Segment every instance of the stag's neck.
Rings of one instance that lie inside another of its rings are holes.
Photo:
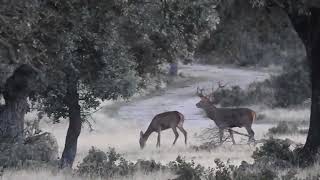
[[[210,105],[212,106],[209,106],[205,108],[204,109],[206,113],[209,118],[215,118],[217,107],[214,106],[214,105]]]

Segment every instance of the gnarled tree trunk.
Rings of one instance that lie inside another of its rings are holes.
[[[317,153],[320,147],[320,8],[313,8],[311,11],[311,16],[309,20],[310,26],[309,38],[310,38],[307,48],[308,53],[308,58],[310,62],[311,72],[312,96],[311,114],[310,119],[310,125],[308,134],[304,149],[307,152],[313,154]]]
[[[24,123],[24,117],[29,108],[27,102],[27,98],[32,91],[34,90],[35,84],[37,80],[38,75],[38,71],[29,65],[22,65],[16,69],[11,77],[6,80],[5,87],[3,94],[5,101],[5,105],[0,108],[0,136],[1,142],[11,142],[20,141],[23,139]]]
[[[320,7],[316,8],[310,8],[311,12],[310,15],[289,15],[289,16],[294,27],[299,36],[302,40],[306,48],[307,56],[309,63],[311,71],[312,99],[311,97],[312,102],[311,109],[310,122],[308,134],[306,142],[301,152],[300,157],[301,163],[306,164],[312,163],[314,159],[314,155],[318,153],[320,146]]]
[[[72,168],[73,163],[77,152],[77,143],[79,135],[80,135],[82,122],[81,119],[81,115],[79,101],[79,96],[77,86],[77,82],[76,78],[69,77],[68,80],[67,95],[65,99],[66,102],[68,107],[69,119],[69,125],[66,137],[65,145],[60,164],[60,168]]]

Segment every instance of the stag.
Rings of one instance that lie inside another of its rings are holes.
[[[144,134],[142,130],[140,133],[140,139],[139,141],[141,149],[143,149],[149,137],[153,132],[157,132],[158,134],[157,142],[156,147],[160,147],[160,137],[161,131],[171,128],[175,134],[175,138],[173,144],[174,146],[179,136],[179,134],[177,130],[177,128],[184,134],[185,140],[185,144],[187,144],[187,133],[185,129],[183,127],[184,119],[184,115],[181,113],[177,111],[169,111],[171,112],[166,112],[158,114],[153,118],[150,124],[145,133]]]
[[[247,130],[249,137],[248,143],[254,141],[254,132],[252,129],[252,124],[256,117],[256,113],[252,110],[248,108],[219,108],[215,106],[214,97],[214,91],[209,95],[204,95],[203,91],[205,90],[197,88],[197,94],[200,98],[201,99],[196,105],[197,108],[199,108],[203,109],[206,113],[207,117],[214,121],[217,126],[219,129],[219,133],[220,143],[222,143],[223,133],[225,129],[228,129],[230,136],[232,140],[233,144],[236,144],[233,136],[233,132],[232,128],[237,127],[241,128],[243,127]],[[216,91],[221,88],[225,87],[224,86],[223,87],[219,81],[219,86]]]

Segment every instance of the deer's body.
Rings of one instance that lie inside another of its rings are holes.
[[[172,129],[175,135],[175,139],[173,143],[173,145],[175,144],[179,136],[178,131],[177,133],[177,128],[184,134],[185,138],[185,145],[187,142],[187,133],[184,129],[183,127],[184,119],[184,115],[177,111],[170,111],[168,112],[160,113],[153,118],[150,124],[145,133],[144,134],[141,130],[140,135],[140,141],[139,139],[140,146],[142,149],[145,145],[145,144],[149,137],[153,132],[158,132],[157,147],[160,147],[160,137],[161,131],[168,129]]]
[[[246,108],[219,108],[212,106],[205,110],[208,118],[212,119],[216,124],[219,128],[228,128],[239,127],[239,128],[248,126],[252,127],[251,126],[255,117],[255,113],[253,110]]]
[[[223,131],[226,129],[228,129],[234,145],[236,143],[235,142],[231,128],[236,127],[242,128],[242,127],[246,128],[247,131],[249,135],[249,141],[254,141],[254,132],[252,129],[252,125],[256,117],[256,113],[252,110],[248,108],[219,108],[215,106],[213,101],[208,98],[201,93],[199,94],[198,92],[198,94],[201,99],[201,101],[196,104],[197,107],[203,109],[206,113],[208,118],[209,118],[214,121],[217,126],[219,129],[220,143],[222,143]]]

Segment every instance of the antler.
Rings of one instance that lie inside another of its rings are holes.
[[[223,85],[220,80],[218,83],[217,81],[218,87],[217,86],[216,90],[214,90],[214,86],[212,86],[212,88],[211,92],[208,96],[211,102],[215,101],[214,100],[214,93],[220,89],[222,89],[229,83],[227,83]]]

